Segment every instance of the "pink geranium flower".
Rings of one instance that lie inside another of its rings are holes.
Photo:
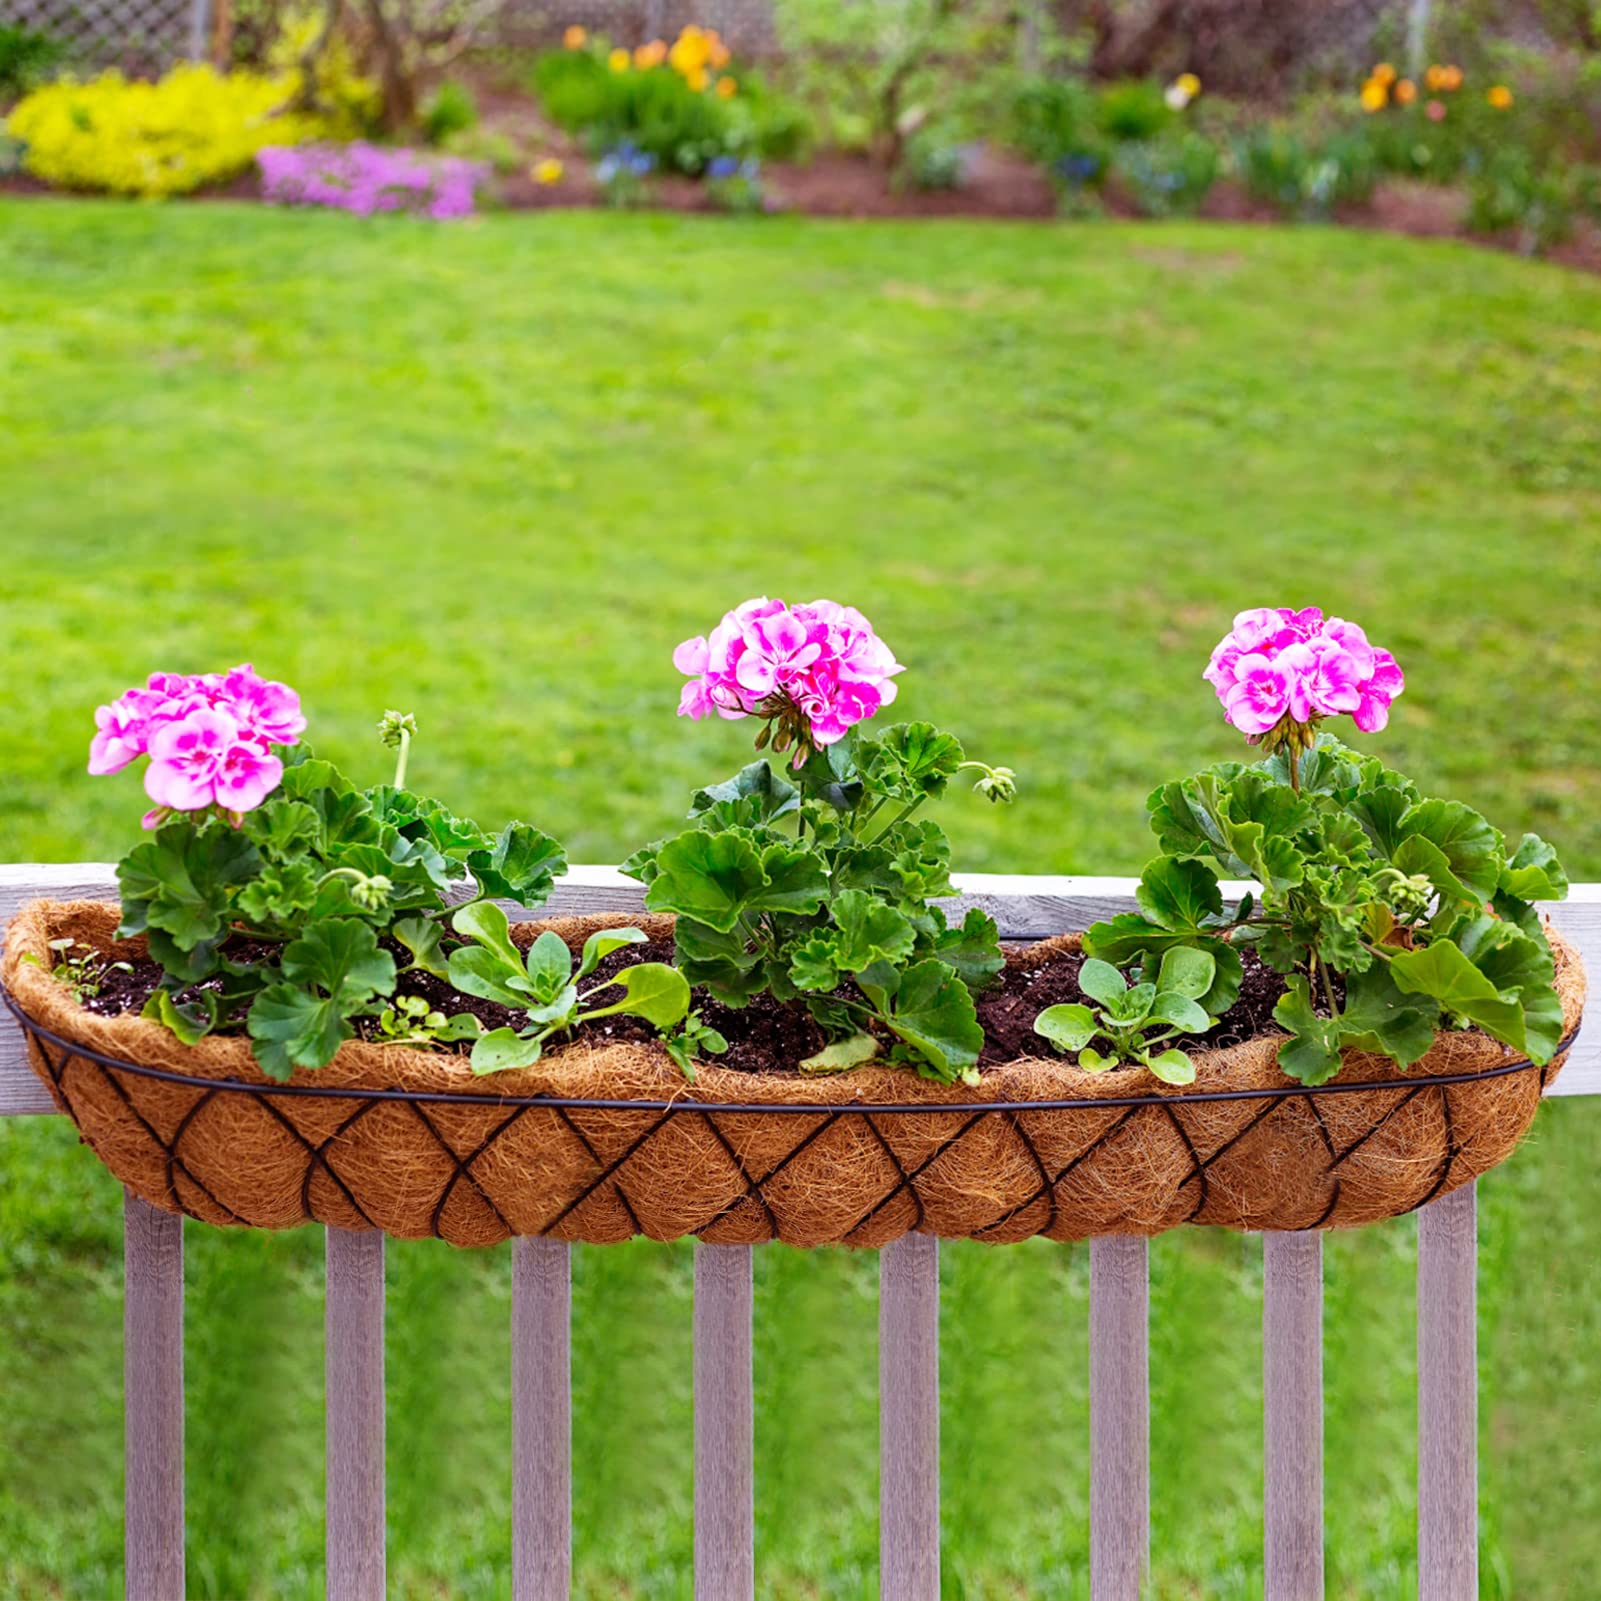
[[[1255,743],[1285,720],[1287,725],[1310,725],[1325,717],[1348,713],[1364,733],[1384,728],[1392,700],[1404,690],[1404,678],[1391,653],[1373,647],[1360,625],[1338,617],[1325,618],[1320,608],[1261,608],[1238,612],[1232,630],[1215,647],[1202,676],[1213,685],[1229,721]]]

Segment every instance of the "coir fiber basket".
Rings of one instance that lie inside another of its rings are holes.
[[[41,1078],[113,1175],[152,1204],[214,1223],[283,1228],[311,1221],[484,1246],[521,1233],[606,1244],[642,1234],[664,1241],[692,1234],[712,1243],[878,1246],[911,1230],[997,1242],[1116,1233],[1151,1235],[1185,1222],[1280,1230],[1359,1225],[1411,1210],[1479,1175],[1512,1152],[1566,1051],[1543,1071],[1480,1033],[1442,1033],[1426,1057],[1405,1072],[1383,1058],[1351,1052],[1336,1080],[1312,1091],[1284,1077],[1275,1061],[1277,1034],[1198,1054],[1195,1084],[1171,1089],[1139,1069],[1091,1076],[1061,1059],[1023,1058],[986,1074],[979,1089],[937,1085],[888,1066],[822,1078],[745,1074],[705,1064],[691,1085],[657,1045],[566,1046],[531,1069],[478,1079],[459,1057],[349,1042],[327,1068],[278,1084],[260,1074],[243,1039],[211,1037],[188,1049],[153,1021],[87,1014],[41,966],[51,938],[72,935],[106,952],[142,954],[139,941],[115,946],[116,909],[97,902],[29,904],[10,927],[1,975]],[[1575,953],[1553,934],[1566,1047],[1579,1025],[1586,983]],[[521,941],[550,926],[576,949],[592,929],[634,921],[656,939],[670,935],[670,920],[594,917],[520,926]],[[1067,935],[1008,955],[1026,966],[1074,945]]]

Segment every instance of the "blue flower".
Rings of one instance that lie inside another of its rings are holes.
[[[730,155],[721,155],[712,159],[707,168],[707,176],[712,179],[725,179],[733,177],[740,169],[740,165],[736,158]]]

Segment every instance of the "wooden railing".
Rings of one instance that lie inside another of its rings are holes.
[[[1420,1601],[1473,1601],[1477,1596],[1477,1398],[1475,1357],[1476,1189],[1468,1184],[1421,1210],[1418,1249],[1419,1454],[1418,1559]],[[126,1593],[130,1601],[176,1601],[184,1595],[183,1372],[183,1220],[129,1196],[125,1203]],[[331,1601],[378,1601],[385,1593],[384,1240],[379,1233],[326,1230],[327,1591]],[[1317,1232],[1264,1235],[1265,1592],[1269,1601],[1321,1601],[1323,1590],[1322,1242]],[[932,1601],[939,1595],[938,1241],[912,1234],[880,1251],[881,1593],[889,1601]],[[1091,1241],[1090,1365],[1091,1443],[1090,1566],[1093,1601],[1138,1601],[1149,1565],[1147,1241],[1111,1235]],[[756,1589],[753,1532],[752,1247],[697,1245],[695,1253],[695,1591],[699,1601],[751,1601]],[[565,1599],[570,1578],[569,1246],[523,1238],[513,1244],[513,1594],[520,1601]],[[1131,880],[976,876],[958,880],[966,903],[984,906],[1012,941],[1072,930],[1134,906]],[[115,880],[108,866],[0,866],[0,927],[32,897],[115,899]],[[55,1107],[26,1063],[23,1039],[9,1014],[0,1014],[0,1115],[53,1114]],[[609,868],[574,869],[545,912],[640,911],[641,889]],[[1601,971],[1601,886],[1587,885],[1549,913],[1595,971]],[[1550,1094],[1601,1094],[1601,1028],[1582,1035]]]

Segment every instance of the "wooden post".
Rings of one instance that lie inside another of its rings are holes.
[[[1091,1601],[1140,1601],[1149,1561],[1148,1242],[1142,1237],[1111,1235],[1091,1239],[1090,1373],[1091,1401]]]
[[[939,1369],[939,1241],[934,1235],[908,1234],[880,1251],[880,1414],[881,1460],[880,1594],[883,1601],[935,1601],[940,1592]]]
[[[125,1234],[125,1590],[127,1601],[174,1601],[185,1594],[184,1531],[183,1219],[125,1192],[124,1218]]]
[[[753,1248],[695,1243],[694,1349],[693,1354],[695,1459],[694,1504],[695,1601],[754,1601],[753,1391],[752,1340]]]
[[[1476,1185],[1469,1183],[1423,1208],[1419,1215],[1418,1262],[1418,1397],[1419,1435],[1418,1564],[1420,1601],[1476,1601],[1478,1594],[1477,1543],[1476,1200]]]
[[[328,1601],[385,1601],[384,1253],[384,1236],[378,1231],[348,1231],[330,1227],[326,1231],[326,1577]]]
[[[1312,1231],[1264,1234],[1264,1415],[1265,1421],[1264,1568],[1266,1601],[1322,1601],[1324,1594],[1322,1328],[1322,1235]]]
[[[514,1601],[566,1601],[570,1589],[571,1561],[570,1290],[570,1247],[563,1241],[519,1237],[513,1245],[513,1593]]]

